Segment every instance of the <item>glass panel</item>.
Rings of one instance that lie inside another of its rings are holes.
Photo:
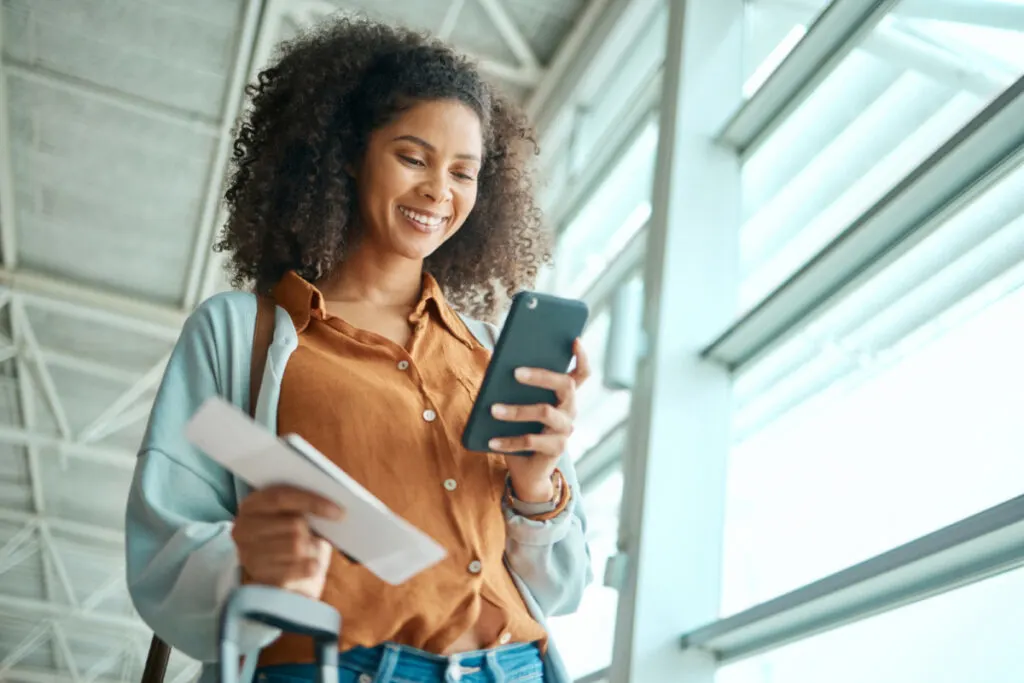
[[[1019,445],[1024,442],[1024,424],[1019,411],[1024,392],[1024,269],[1019,261],[942,313],[915,324],[912,330],[895,338],[871,326],[890,319],[891,326],[916,318],[929,299],[912,297],[931,293],[932,284],[955,288],[956,280],[943,280],[944,273],[962,271],[959,286],[967,286],[975,249],[901,298],[892,299],[862,326],[827,343],[820,352],[792,371],[782,366],[754,369],[736,380],[738,442],[730,456],[722,611],[728,615],[793,589],[1018,495],[1024,471]],[[1024,250],[1024,219],[1019,219],[978,247]],[[778,415],[774,387],[801,400]],[[892,278],[913,276],[911,268],[893,269]],[[766,383],[749,398],[749,382]],[[878,294],[867,287],[857,305]]]
[[[811,96],[744,162],[742,173],[744,223],[741,230],[742,270],[740,311],[748,311],[875,203],[1022,74],[1024,63],[1019,47],[1024,37],[1015,32],[920,19],[901,14],[900,2],[821,84]]]
[[[749,0],[744,5],[744,44],[743,49],[744,77],[743,94],[745,98],[750,98],[756,93],[804,36],[812,23],[832,1],[810,0],[799,4],[781,3],[776,0]]]
[[[596,483],[585,493],[584,502],[589,522],[588,537],[595,580],[585,591],[580,609],[572,615],[554,618],[549,621],[550,633],[557,642],[571,677],[576,678],[610,665],[618,596],[615,590],[601,584],[606,562],[616,551],[620,507],[623,483],[621,469],[616,469],[605,479]]]
[[[721,668],[716,677],[717,683],[988,683],[1014,683],[1024,679],[1024,629],[1020,628],[1018,605],[1024,603],[1024,570],[1018,570],[942,595]]]
[[[575,297],[582,296],[593,283],[645,224],[651,213],[650,197],[653,183],[653,171],[659,128],[653,123],[646,127],[572,220],[560,238],[557,251],[557,291],[566,296]]]
[[[578,415],[573,436],[570,441],[569,451],[576,460],[595,446],[617,426],[628,418],[631,402],[631,390],[607,387],[605,381],[605,370],[610,328],[613,322],[610,308],[606,305],[593,311],[591,321],[581,339],[591,362],[592,376],[578,391]],[[625,286],[635,287],[641,301],[643,286],[641,275],[637,272]]]

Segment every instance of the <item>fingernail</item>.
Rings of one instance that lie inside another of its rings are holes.
[[[500,450],[502,445],[501,439],[491,439],[488,444],[489,448],[493,450]]]
[[[503,405],[499,404],[492,405],[492,415],[496,417],[503,417],[507,416],[509,412],[507,407]]]
[[[520,367],[515,370],[515,375],[516,379],[521,380],[525,380],[529,379],[530,373],[529,369],[524,367]]]

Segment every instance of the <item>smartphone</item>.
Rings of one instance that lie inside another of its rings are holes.
[[[519,367],[541,368],[561,373],[567,372],[573,357],[573,343],[582,333],[588,317],[588,307],[584,302],[525,290],[515,295],[462,436],[462,444],[467,450],[489,452],[488,442],[493,438],[518,436],[541,433],[545,425],[535,422],[509,422],[496,419],[491,414],[491,407],[497,403],[512,405],[557,404],[557,397],[553,391],[523,384],[514,378],[514,370]],[[532,455],[530,451],[514,455]]]

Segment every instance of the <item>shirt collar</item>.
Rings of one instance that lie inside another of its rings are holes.
[[[274,287],[272,295],[276,303],[286,310],[291,318],[297,333],[301,334],[306,328],[313,317],[320,320],[326,319],[327,313],[322,294],[316,287],[304,279],[294,271],[288,271]]]
[[[308,326],[311,319],[325,320],[329,317],[323,295],[315,286],[304,279],[294,271],[288,271],[274,287],[272,294],[275,300],[290,316],[297,332],[301,334]],[[474,346],[468,330],[458,314],[453,311],[447,302],[440,286],[432,275],[424,271],[422,282],[421,296],[409,317],[410,323],[415,324],[427,313],[436,316],[452,335],[468,346]]]
[[[420,299],[410,315],[410,323],[414,324],[427,312],[436,315],[449,332],[464,344],[471,347],[474,345],[474,339],[459,315],[450,307],[445,298],[442,289],[433,276],[424,271]]]

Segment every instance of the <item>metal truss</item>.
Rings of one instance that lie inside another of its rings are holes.
[[[123,561],[114,563],[105,582],[82,599],[76,591],[64,558],[58,550],[52,534],[53,528],[86,535],[98,541],[123,541],[121,534],[111,530],[102,530],[75,523],[45,518],[40,512],[30,515],[3,510],[0,514],[0,522],[23,522],[23,527],[0,548],[0,575],[38,554],[43,564],[46,601],[0,594],[0,613],[38,621],[35,627],[0,663],[0,680],[21,679],[23,672],[16,667],[26,657],[44,647],[51,647],[56,659],[68,673],[62,677],[71,683],[93,683],[119,663],[130,643],[136,642],[149,631],[138,617],[104,612],[98,608],[109,598],[125,590]],[[83,630],[100,631],[120,635],[115,651],[94,664],[87,672],[81,670],[68,639],[67,628],[73,626],[76,633]],[[33,501],[36,508],[45,506],[45,500],[38,498]],[[109,544],[113,550],[117,550],[117,544]]]
[[[127,379],[124,371],[104,366],[100,363],[71,360],[40,346],[27,313],[25,299],[19,292],[0,290],[0,312],[6,307],[10,309],[13,339],[0,339],[0,356],[15,360],[22,421],[21,425],[0,425],[0,442],[23,446],[26,450],[33,479],[33,498],[36,512],[41,514],[45,511],[38,476],[39,448],[55,449],[62,458],[72,457],[122,468],[134,467],[135,454],[124,449],[101,445],[97,442],[144,419],[151,406],[145,395],[154,389],[162,376],[167,360],[166,356],[139,377],[99,416],[79,433],[73,432],[50,370],[51,364],[67,366],[90,375],[116,381]],[[56,434],[38,431],[35,410],[37,389],[41,391],[58,430]]]

